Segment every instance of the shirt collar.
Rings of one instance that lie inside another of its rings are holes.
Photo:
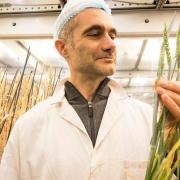
[[[66,81],[64,85],[65,86],[65,90],[66,96],[68,99],[68,100],[72,100],[78,97],[83,97],[82,95],[71,82],[67,81]],[[97,95],[101,95],[102,96],[107,97],[109,96],[109,92],[110,90],[108,86],[107,85],[110,79],[109,78],[105,78],[100,84],[95,92],[94,97]]]
[[[114,80],[107,78],[108,79],[109,79],[107,83],[108,86],[106,87],[109,87],[111,91],[112,97],[115,97],[113,98],[117,100],[120,99],[124,99],[128,97],[126,93],[121,84],[118,83]],[[62,103],[65,98],[65,82],[69,81],[68,80],[68,78],[64,78],[66,79],[61,80],[57,86],[53,95],[51,98],[51,104],[60,103]],[[106,96],[106,90],[104,91],[99,91],[100,94],[104,96],[105,94]]]

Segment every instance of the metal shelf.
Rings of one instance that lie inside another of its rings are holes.
[[[42,13],[53,12],[57,12],[61,11],[61,8],[59,4],[41,5],[18,5],[4,4],[4,6],[2,7],[0,7],[0,14],[12,14],[29,13]]]

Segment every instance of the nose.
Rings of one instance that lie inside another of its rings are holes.
[[[107,52],[111,53],[115,52],[116,48],[115,42],[114,41],[109,34],[106,34],[103,39],[102,44],[102,50]]]

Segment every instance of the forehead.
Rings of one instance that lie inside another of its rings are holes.
[[[103,10],[95,8],[90,8],[86,9],[78,14],[75,18],[76,22],[77,22],[77,26],[75,27],[83,29],[93,25],[96,24],[101,25],[99,26],[103,26],[108,29],[109,28],[113,28],[114,26],[113,27],[112,17]]]

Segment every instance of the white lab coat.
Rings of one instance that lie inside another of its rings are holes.
[[[0,169],[0,180],[124,180],[133,178],[137,180],[143,180],[150,147],[149,147],[151,135],[152,117],[152,109],[149,105],[128,97],[124,92],[121,86],[112,80],[108,83],[111,90],[99,131],[95,147],[94,148],[90,139],[82,122],[72,107],[67,101],[64,95],[64,81],[62,81],[60,87],[55,95],[40,103],[19,118],[13,129],[2,158]]]

